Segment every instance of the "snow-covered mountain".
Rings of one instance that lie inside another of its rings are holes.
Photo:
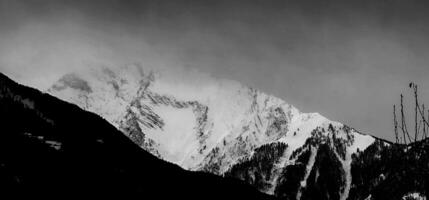
[[[187,80],[186,76],[146,70],[139,65],[131,65],[117,68],[100,67],[88,68],[88,71],[66,74],[51,87],[47,92],[59,98],[77,105],[84,109],[95,113],[103,117],[144,149],[163,159],[174,163],[188,170],[209,172],[220,175],[234,177],[245,181],[266,193],[291,199],[312,199],[312,195],[319,194],[327,199],[354,199],[348,195],[359,185],[354,182],[352,166],[356,160],[368,147],[387,148],[389,143],[361,133],[346,125],[328,119],[317,113],[304,113],[282,100],[236,82],[225,80]]]
[[[93,113],[85,111],[74,105],[34,89],[19,84],[0,73],[0,190],[2,196],[20,199],[41,198],[39,199],[69,197],[78,199],[84,197],[100,199],[131,199],[135,198],[150,199],[169,199],[173,196],[177,199],[200,199],[208,194],[215,199],[222,199],[226,197],[234,199],[258,199],[265,200],[277,198],[264,194],[236,179],[226,178],[206,173],[186,171],[174,164],[163,161],[137,146],[127,137],[108,122]]]

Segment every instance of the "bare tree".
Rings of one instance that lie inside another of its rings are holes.
[[[413,90],[414,102],[414,137],[412,138],[408,130],[405,114],[404,97],[402,93],[400,96],[400,123],[398,123],[398,118],[396,112],[396,105],[393,106],[394,124],[394,131],[396,143],[408,145],[406,144],[416,143],[421,137],[421,140],[428,138],[429,124],[428,119],[429,121],[429,109],[426,116],[425,104],[420,105],[418,93],[418,87],[415,83],[411,82],[408,86]],[[402,139],[398,129],[398,127],[402,134]]]
[[[396,105],[393,105],[393,109],[394,121],[394,130],[396,143],[397,143],[401,142],[399,141],[398,132],[398,125],[396,113]]]

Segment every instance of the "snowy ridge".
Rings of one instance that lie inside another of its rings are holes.
[[[233,81],[221,80],[199,80],[193,82],[180,75],[149,71],[138,65],[131,65],[120,68],[94,67],[88,71],[65,75],[48,90],[50,94],[77,105],[86,110],[96,113],[104,118],[146,150],[163,159],[175,163],[188,170],[201,170],[221,175],[228,171],[234,165],[252,157],[256,148],[266,144],[278,142],[287,144],[287,150],[274,166],[270,179],[272,187],[265,192],[273,193],[277,184],[277,180],[286,166],[294,163],[293,152],[304,146],[309,139],[319,137],[323,140],[340,140],[345,146],[345,151],[338,155],[346,174],[350,172],[350,159],[352,154],[363,150],[376,140],[371,136],[362,134],[340,123],[329,120],[317,113],[301,113],[298,109],[278,98],[266,94]],[[342,193],[342,199],[346,199],[350,185],[348,184]],[[313,167],[308,165],[309,171]],[[303,181],[303,187],[307,184]],[[348,177],[347,183],[351,182]]]

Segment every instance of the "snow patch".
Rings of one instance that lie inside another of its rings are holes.
[[[51,147],[57,150],[60,150],[61,149],[62,143],[61,143],[57,141],[52,141],[46,140],[45,143],[47,144]]]
[[[403,199],[401,200],[427,200],[427,197],[424,195],[418,192],[411,192],[413,193],[409,193],[401,198]]]
[[[291,109],[297,114],[294,114],[291,123],[290,121],[290,126],[289,131],[285,136],[278,141],[288,144],[288,148],[292,152],[300,147],[304,145],[307,139],[311,137],[311,132],[318,127],[323,126],[323,124],[328,124],[329,120],[317,113],[301,113],[295,109]]]
[[[278,178],[279,180],[282,171],[285,166],[292,164],[291,162],[295,163],[295,160],[289,160],[289,156],[291,153],[289,149],[287,147],[286,150],[283,155],[279,160],[279,162],[275,163],[271,172],[272,176],[271,175],[271,180],[269,181],[271,186],[267,191],[265,191],[267,194],[274,195],[274,192],[277,186]]]
[[[30,137],[28,138],[33,138],[38,140],[44,143],[50,145],[48,146],[57,150],[60,150],[62,146],[62,143],[57,141],[51,140],[46,140],[44,136],[39,136],[31,134],[32,133],[25,132],[24,135]]]
[[[306,187],[308,178],[310,175],[310,174],[315,162],[315,159],[317,155],[318,148],[316,147],[310,146],[311,155],[310,156],[308,163],[306,167],[306,171],[305,175],[303,179],[300,183],[300,187],[298,190],[296,199],[301,199],[302,191],[302,189]]]
[[[161,129],[147,129],[145,132],[148,138],[158,141],[162,149],[160,152],[163,157],[169,161],[173,162],[187,168],[189,167],[190,163],[182,163],[186,158],[185,156],[190,152],[195,151],[198,147],[198,141],[196,137],[196,131],[193,129],[197,127],[196,122],[196,118],[192,110],[193,109],[179,109],[169,106],[158,106],[153,109],[163,120],[165,124]]]
[[[352,160],[351,157],[351,153],[350,151],[346,152],[345,160],[344,161],[338,153],[336,150],[333,151],[337,158],[340,162],[341,163],[345,174],[346,182],[345,184],[342,193],[340,190],[340,200],[345,200],[348,198],[351,186],[352,181],[351,168],[351,164]]]
[[[356,153],[358,150],[361,151],[365,150],[365,149],[375,141],[375,138],[369,135],[366,135],[359,133],[353,131],[354,142],[353,143],[349,148],[348,146],[348,152],[352,153]]]

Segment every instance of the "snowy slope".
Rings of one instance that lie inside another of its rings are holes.
[[[137,196],[146,199],[170,199],[173,193],[176,199],[200,199],[208,194],[214,199],[223,199],[227,196],[233,199],[276,199],[268,195],[263,194],[243,183],[232,179],[224,179],[214,175],[186,171],[175,165],[156,158],[149,153],[139,148],[125,136],[108,122],[95,114],[84,111],[76,106],[65,102],[36,90],[19,84],[0,73],[0,119],[1,123],[0,140],[0,178],[1,192],[3,196],[13,196],[17,199],[37,198],[44,199],[48,196],[57,197],[66,195],[80,197],[97,197],[97,199],[119,197],[118,199],[131,199]],[[80,81],[75,82],[75,86],[82,86]]]
[[[376,140],[371,136],[362,134],[340,123],[329,120],[317,113],[303,113],[284,101],[233,81],[221,80],[187,80],[185,76],[149,71],[138,65],[130,65],[125,67],[117,68],[98,67],[88,69],[88,71],[65,75],[48,90],[50,94],[77,105],[86,110],[99,114],[124,133],[143,148],[163,159],[177,164],[186,169],[206,171],[221,175],[225,173],[235,165],[247,159],[251,159],[257,148],[263,145],[279,142],[287,145],[287,148],[272,169],[271,186],[265,192],[274,193],[276,185],[283,168],[295,163],[294,152],[300,152],[308,141],[316,138],[323,143],[328,143],[334,148],[344,148],[344,150],[335,152],[344,170],[346,179],[344,188],[340,191],[342,200],[347,197],[351,182],[350,172],[351,154],[364,150]],[[312,162],[309,162],[307,168],[312,170]],[[313,153],[318,152],[314,148],[308,147]],[[301,184],[305,187],[305,178]]]

